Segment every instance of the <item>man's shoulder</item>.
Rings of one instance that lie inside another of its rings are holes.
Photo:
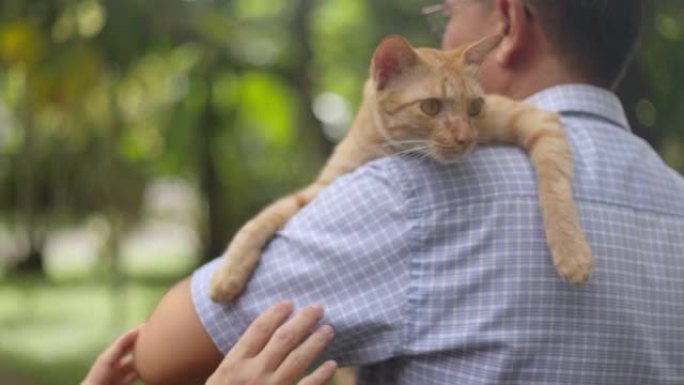
[[[479,146],[475,151],[462,157],[459,161],[451,164],[442,164],[426,157],[417,155],[396,155],[380,159],[365,166],[381,171],[389,180],[410,197],[422,197],[426,199],[437,200],[447,198],[451,201],[456,200],[463,202],[486,200],[508,196],[532,196],[536,194],[534,171],[526,153],[515,146]]]
[[[684,215],[684,203],[680,198],[684,193],[684,180],[676,171],[669,167],[647,142],[624,129],[605,122],[588,122],[584,119],[569,120],[567,132],[573,148],[574,176],[575,197],[579,199],[665,214]]]

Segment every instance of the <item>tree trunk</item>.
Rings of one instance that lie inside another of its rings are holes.
[[[200,188],[204,195],[207,206],[203,240],[204,248],[201,259],[206,262],[222,254],[226,246],[227,229],[225,225],[225,221],[221,218],[223,194],[214,159],[212,155],[212,142],[216,136],[219,119],[213,110],[213,99],[211,70],[201,76],[207,90],[207,94],[197,131],[197,154],[198,172],[200,179]]]
[[[330,155],[333,145],[324,135],[321,124],[312,112],[313,96],[313,88],[310,76],[313,59],[313,51],[310,43],[311,33],[309,26],[309,20],[314,0],[298,0],[294,8],[291,29],[293,33],[294,50],[298,59],[293,65],[288,77],[298,97],[299,102],[298,121],[300,136],[310,143],[310,148],[317,149],[313,153],[313,161],[321,163]]]
[[[29,246],[25,256],[16,267],[17,271],[43,274],[43,237],[37,222],[37,188],[35,177],[35,129],[33,119],[33,114],[29,91],[30,87],[30,78],[26,75],[26,83],[22,102],[19,107],[17,114],[20,118],[24,132],[23,144],[18,158],[19,162],[18,168],[22,171],[17,174],[17,190],[20,213],[20,220],[23,224]]]

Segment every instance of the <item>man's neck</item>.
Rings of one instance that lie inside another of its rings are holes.
[[[543,90],[557,85],[577,83],[586,84],[592,83],[575,73],[565,70],[563,65],[554,57],[545,57],[544,59],[536,61],[533,65],[519,67],[517,70],[508,72],[503,75],[507,81],[500,82],[496,89],[488,90],[486,86],[488,82],[483,78],[483,83],[487,92],[491,92],[507,96],[517,100],[523,100]]]
[[[552,47],[543,37],[541,32],[537,31],[528,38],[528,45],[520,49],[514,56],[506,57],[498,57],[496,52],[487,58],[481,68],[480,79],[484,90],[488,93],[500,94],[518,100],[523,100],[545,89],[560,85],[577,83],[584,84],[593,84],[588,79],[577,72],[575,67],[562,58],[555,54]]]
[[[560,65],[553,60],[549,60],[540,64],[537,68],[521,75],[521,81],[511,83],[508,92],[509,96],[515,99],[525,99],[534,94],[551,87],[565,84],[580,83],[588,84],[589,82],[583,77],[573,73],[559,69]]]

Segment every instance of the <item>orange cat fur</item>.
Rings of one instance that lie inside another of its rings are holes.
[[[494,95],[484,95],[476,78],[477,69],[488,53],[498,45],[501,39],[497,36],[489,37],[467,47],[452,51],[412,47],[400,36],[389,36],[379,45],[373,57],[369,78],[364,89],[364,98],[352,127],[336,148],[317,178],[311,185],[268,206],[239,230],[226,251],[224,262],[214,274],[210,288],[212,300],[225,301],[234,298],[244,287],[258,261],[263,247],[283,225],[303,207],[316,197],[319,191],[338,177],[376,158],[400,152],[418,152],[444,163],[453,162],[471,150],[478,143],[495,143],[516,144],[528,153],[537,175],[539,201],[547,240],[558,274],[572,284],[582,284],[590,277],[593,260],[592,253],[580,226],[572,194],[572,161],[570,148],[556,113],[543,111],[525,103]]]

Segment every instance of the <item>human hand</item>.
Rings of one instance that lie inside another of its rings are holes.
[[[130,354],[139,334],[139,326],[126,332],[117,338],[105,351],[100,354],[91,367],[90,371],[80,385],[127,385],[131,384],[138,379],[138,375],[134,366],[132,358]]]
[[[319,327],[314,333],[307,337],[311,330],[323,318],[323,309],[316,305],[307,307],[298,312],[293,318],[286,322],[293,309],[292,303],[284,302],[273,306],[259,316],[249,327],[208,380],[205,385],[237,385],[241,384],[262,385],[290,385],[294,384],[332,339],[334,334],[332,328],[327,325]],[[298,385],[322,385],[332,378],[337,367],[335,361],[326,361],[312,373],[301,380]]]

